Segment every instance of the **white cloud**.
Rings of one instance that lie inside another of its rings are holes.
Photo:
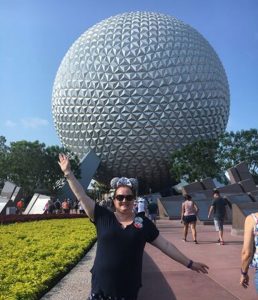
[[[15,127],[17,124],[14,122],[10,120],[6,120],[5,125],[7,127],[12,128],[10,127]]]
[[[21,119],[21,123],[24,128],[38,128],[44,126],[48,126],[49,123],[48,120],[39,118],[28,118],[24,119]]]

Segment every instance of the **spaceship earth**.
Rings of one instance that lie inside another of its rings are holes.
[[[107,183],[112,177],[121,176],[136,177],[155,190],[165,186],[169,182],[168,159],[172,152],[199,139],[215,138],[225,130],[229,115],[230,98],[227,77],[219,57],[205,38],[192,27],[169,15],[150,12],[132,12],[117,15],[104,20],[90,28],[74,42],[64,57],[57,72],[52,92],[52,110],[55,127],[62,143],[81,158],[92,149],[100,159],[100,165],[95,178]]]

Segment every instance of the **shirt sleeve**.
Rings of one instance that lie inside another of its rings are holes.
[[[96,225],[98,224],[101,219],[109,217],[111,212],[107,209],[97,204],[95,204],[94,213],[94,219],[93,223]]]
[[[155,240],[158,236],[159,235],[159,231],[153,222],[151,221],[146,217],[144,217],[144,224],[143,229],[144,227],[144,233],[146,241],[150,243]]]

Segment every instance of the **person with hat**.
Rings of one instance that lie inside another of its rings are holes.
[[[146,242],[150,243],[159,249],[172,259],[192,270],[203,273],[208,273],[208,266],[203,263],[193,261],[186,256],[160,234],[156,226],[146,217],[134,213],[133,208],[138,183],[136,179],[123,177],[112,179],[110,184],[114,191],[113,200],[115,211],[113,212],[106,208],[98,205],[86,194],[83,188],[77,180],[71,170],[69,159],[65,154],[59,154],[59,164],[72,190],[76,197],[81,203],[86,213],[96,226],[98,240],[96,254],[93,267],[91,271],[92,275],[92,280],[91,293],[87,300],[105,299],[114,300],[136,300],[140,288],[142,284],[141,280],[143,253]]]

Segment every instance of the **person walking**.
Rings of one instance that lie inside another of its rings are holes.
[[[241,271],[240,284],[246,289],[249,285],[249,274],[248,276],[249,265],[254,268],[255,268],[255,279],[254,283],[255,283],[256,292],[258,293],[258,212],[251,214],[246,217],[244,228],[244,240],[241,255]]]
[[[119,178],[114,178],[111,182],[111,187],[115,189],[113,200],[115,211],[113,212],[104,207],[98,205],[87,195],[82,187],[75,177],[71,169],[68,157],[63,154],[59,154],[59,164],[68,182],[71,189],[84,208],[87,215],[95,224],[97,231],[97,249],[93,267],[91,271],[92,275],[92,280],[91,293],[87,300],[99,299],[124,300],[136,300],[141,285],[142,265],[143,253],[146,242],[148,242],[159,249],[169,257],[192,270],[203,273],[208,273],[208,267],[205,263],[194,262],[177,249],[173,244],[169,242],[161,235],[156,227],[147,217],[143,216],[135,215],[133,211],[133,205],[136,197],[137,179]]]
[[[146,210],[146,206],[145,199],[141,197],[139,197],[137,203],[137,207],[138,215],[142,217],[145,216]]]
[[[147,207],[148,211],[148,216],[151,221],[155,224],[156,224],[156,222],[158,211],[158,207],[157,203],[155,203],[151,198]]]
[[[221,244],[219,245],[224,245],[223,232],[223,228],[224,222],[226,215],[226,208],[227,204],[231,209],[232,206],[230,202],[224,198],[221,197],[219,191],[217,190],[216,189],[213,193],[213,198],[214,198],[211,206],[210,207],[208,214],[208,218],[210,218],[210,216],[212,213],[213,211],[214,218],[214,222],[215,228],[219,235],[219,240],[217,241]]]
[[[185,201],[182,203],[181,218],[181,223],[182,221],[184,225],[184,229],[183,234],[184,234],[183,238],[183,241],[187,242],[188,229],[190,224],[193,240],[195,244],[198,244],[197,239],[196,225],[197,221],[197,215],[199,210],[197,206],[194,201],[193,201],[191,196],[187,194],[187,195],[184,196]]]

